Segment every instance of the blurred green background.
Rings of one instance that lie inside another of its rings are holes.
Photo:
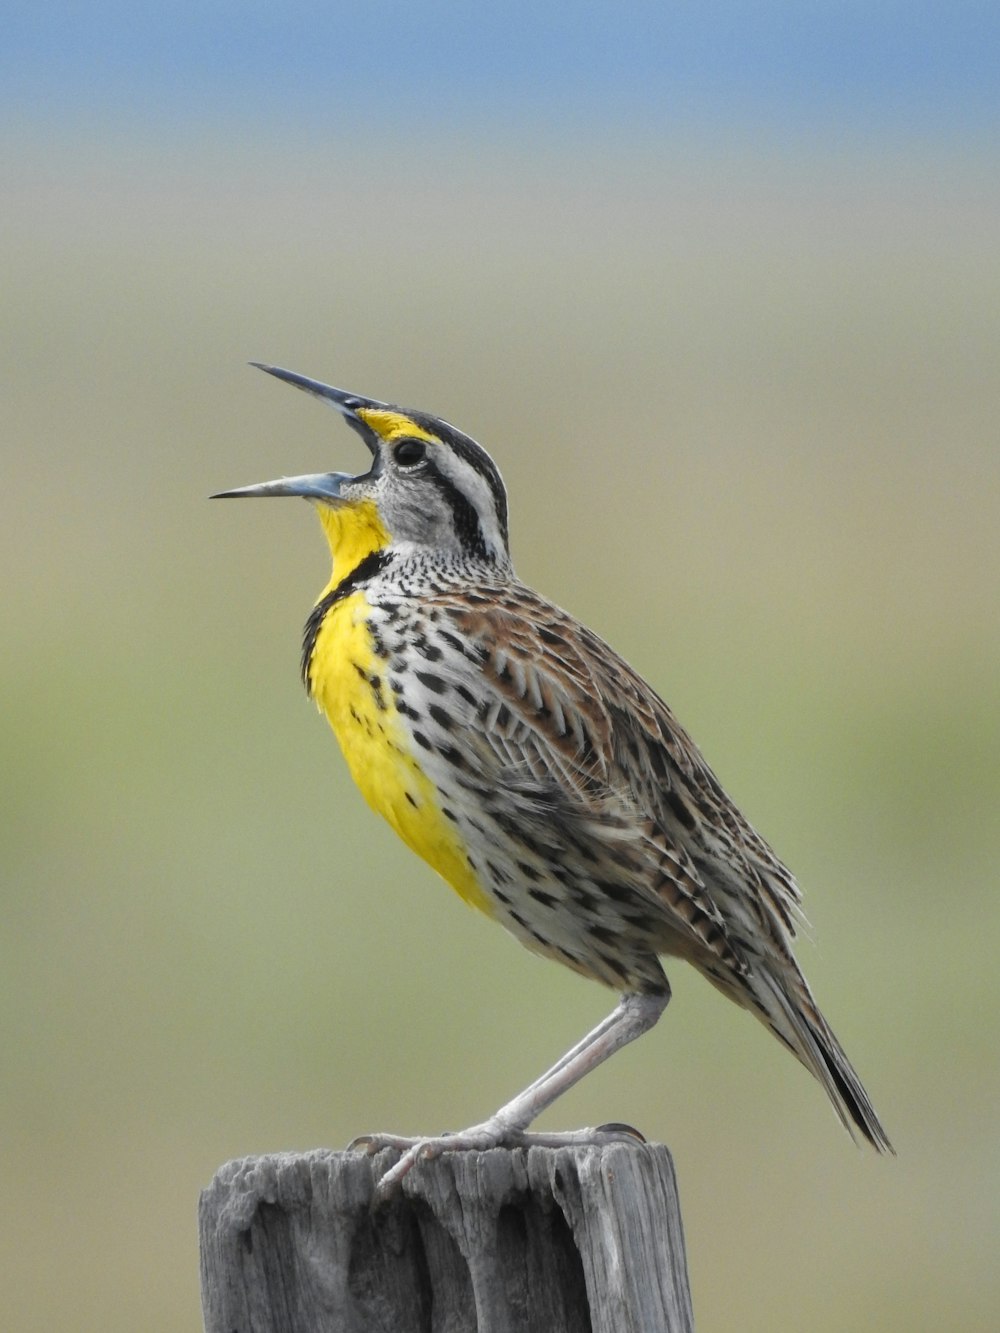
[[[756,1025],[679,964],[665,1021],[561,1102],[544,1125],[632,1121],[676,1154],[699,1330],[994,1328],[1000,1289],[997,816],[1000,787],[1000,374],[1000,191],[978,9],[915,10],[905,25],[840,6],[664,10],[640,5],[625,29],[616,10],[436,5],[261,9],[211,5],[130,19],[113,8],[14,13],[4,53],[2,262],[3,864],[0,988],[3,1326],[6,1330],[198,1329],[197,1192],[231,1156],[342,1143],[365,1130],[433,1131],[481,1119],[606,1013],[614,997],[530,956],[455,899],[366,809],[296,678],[301,625],[328,572],[323,540],[307,505],[211,506],[209,492],[286,473],[362,465],[359,442],[320,407],[244,366],[252,357],[445,416],[484,441],[505,472],[518,572],[608,637],[672,703],[731,792],[801,878],[815,935],[800,956],[822,1004],[870,1089],[900,1156],[887,1162],[851,1148],[816,1084]]]

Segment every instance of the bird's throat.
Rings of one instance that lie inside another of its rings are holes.
[[[332,577],[322,596],[331,592],[367,558],[390,545],[391,536],[382,521],[375,503],[368,499],[357,503],[318,504],[316,508],[330,548],[333,562]]]

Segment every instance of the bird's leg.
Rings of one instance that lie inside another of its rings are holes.
[[[669,988],[657,994],[630,994],[623,996],[613,1012],[526,1089],[498,1110],[486,1124],[498,1126],[502,1135],[505,1130],[515,1133],[521,1132],[562,1095],[611,1056],[653,1027],[666,1007],[670,997]]]
[[[383,1176],[378,1189],[379,1198],[388,1197],[419,1159],[433,1157],[444,1151],[481,1150],[503,1145],[552,1145],[595,1140],[601,1132],[589,1129],[557,1134],[526,1135],[525,1130],[550,1105],[614,1053],[653,1027],[669,1001],[669,988],[655,994],[625,994],[614,1011],[527,1088],[503,1106],[486,1121],[458,1133],[413,1140],[391,1135],[377,1134],[356,1139],[351,1146],[374,1152],[384,1147],[397,1147],[406,1150],[398,1162]]]
[[[581,1052],[589,1048],[620,1021],[620,1013],[626,997],[622,997],[616,1008],[578,1042],[566,1052],[547,1070],[529,1085],[520,1096],[523,1096],[549,1080],[560,1071]]]

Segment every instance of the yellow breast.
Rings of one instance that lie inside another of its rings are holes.
[[[435,786],[423,773],[404,722],[397,710],[381,659],[376,655],[368,625],[370,607],[363,591],[358,591],[330,606],[317,632],[308,671],[309,690],[330,722],[354,780],[371,807],[384,817],[408,846],[431,865],[466,901],[492,916],[492,904],[469,865],[454,825],[442,815]]]

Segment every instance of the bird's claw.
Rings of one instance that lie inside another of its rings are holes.
[[[420,1138],[399,1136],[385,1133],[371,1133],[358,1136],[351,1140],[347,1147],[347,1151],[362,1151],[369,1156],[373,1156],[388,1148],[404,1151],[422,1142]]]
[[[623,1122],[608,1122],[595,1128],[595,1135],[606,1135],[615,1137],[624,1136],[634,1140],[641,1144],[649,1143],[646,1137],[635,1127]]]

